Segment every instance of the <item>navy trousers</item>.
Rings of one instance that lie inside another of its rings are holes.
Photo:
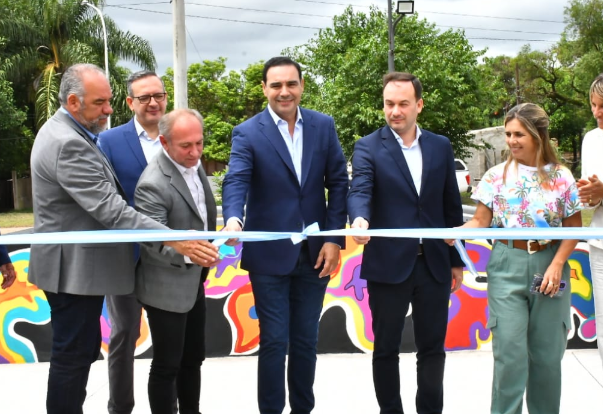
[[[443,383],[445,360],[444,346],[447,328],[451,280],[446,283],[439,283],[431,275],[423,255],[417,257],[414,269],[408,279],[398,284],[387,284],[368,281],[369,304],[372,313],[374,337],[373,370],[373,378],[376,395],[380,408],[380,414],[403,414],[400,391],[399,353],[406,314],[411,303],[415,342],[417,349],[417,381],[416,408],[418,414],[441,414],[443,407]]]
[[[86,388],[91,364],[98,359],[102,340],[100,322],[104,296],[88,296],[63,293],[45,292],[50,307],[51,317],[51,324],[53,333],[46,405],[48,414],[82,414],[83,406],[86,396]]]
[[[318,339],[318,326],[329,277],[319,278],[319,272],[311,262],[307,245],[303,244],[297,265],[289,275],[272,275],[250,274],[250,278],[255,301],[255,307],[260,327],[260,342],[258,364],[258,405],[261,414],[281,414],[285,406],[285,362],[288,349],[287,381],[289,392],[289,402],[292,414],[309,414],[315,406],[313,388],[316,364],[316,351]]]

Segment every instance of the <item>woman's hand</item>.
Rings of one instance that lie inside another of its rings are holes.
[[[562,278],[563,264],[551,263],[548,267],[544,275],[542,283],[540,287],[540,292],[551,297],[552,297],[558,292],[559,292],[561,280]]]

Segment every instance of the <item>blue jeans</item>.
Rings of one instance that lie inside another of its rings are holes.
[[[86,388],[91,364],[98,359],[102,339],[99,319],[101,315],[104,296],[90,296],[45,292],[51,311],[51,324],[53,333],[46,406],[48,414],[82,414],[84,401],[86,397]]]
[[[315,404],[313,389],[315,374],[319,321],[329,277],[318,278],[319,271],[314,269],[310,259],[308,249],[304,245],[296,266],[289,275],[272,275],[250,274],[250,278],[255,301],[255,307],[260,326],[260,343],[258,365],[258,406],[261,414],[281,414],[285,406],[285,363],[288,348],[289,354],[287,377],[289,392],[289,401],[292,414],[310,414]]]

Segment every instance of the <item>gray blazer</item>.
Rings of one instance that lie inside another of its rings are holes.
[[[160,251],[143,247],[141,251],[141,258],[136,270],[136,284],[135,291],[138,298],[142,303],[171,312],[182,313],[188,312],[195,304],[202,281],[206,278],[209,269],[192,264],[185,263],[183,256],[172,252],[166,246]],[[164,152],[160,151],[151,161],[140,177],[134,195],[136,210],[173,229],[184,230],[203,230],[204,225],[186,182],[179,171]],[[204,189],[207,211],[209,231],[215,231],[217,210],[214,198],[206,175],[201,166],[198,171]]]
[[[123,191],[106,159],[84,130],[65,113],[60,110],[42,126],[36,137],[31,153],[31,169],[33,193],[34,232],[84,231],[111,229],[166,229],[168,228],[139,213],[127,205]],[[93,244],[78,244],[32,245],[28,275],[29,281],[45,291],[85,295],[128,294],[134,291],[134,264],[133,245],[129,243],[115,243]],[[152,244],[158,251],[160,244]]]

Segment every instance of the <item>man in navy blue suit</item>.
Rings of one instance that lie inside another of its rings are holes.
[[[347,221],[345,203],[347,191],[346,161],[338,140],[333,119],[323,114],[299,107],[304,84],[299,64],[286,57],[275,57],[264,63],[262,87],[269,104],[265,110],[234,128],[229,168],[223,183],[223,214],[228,231],[240,231],[246,205],[244,229],[251,231],[302,231],[304,227],[317,222],[321,229],[342,229]],[[314,406],[313,384],[315,373],[318,326],[329,276],[337,267],[345,238],[311,238],[297,245],[288,240],[244,243],[241,267],[249,272],[260,328],[260,341],[258,367],[258,403],[261,414],[282,413],[285,406],[285,358],[289,350],[287,377],[291,412],[295,414],[309,414]],[[328,206],[325,194],[328,189]]]
[[[127,83],[127,104],[135,115],[128,123],[101,133],[99,140],[99,146],[110,162],[126,194],[129,205],[134,207],[134,191],[141,174],[149,162],[162,147],[159,138],[159,120],[166,112],[167,96],[162,80],[152,71],[138,71],[129,77]],[[130,414],[134,406],[133,369],[135,348],[140,331],[141,306],[134,293],[127,295],[107,295],[106,301],[111,323],[111,332],[108,358],[110,395],[108,405],[108,414]],[[139,254],[139,246],[135,245],[136,259]]]
[[[447,327],[450,292],[458,289],[462,282],[462,262],[457,252],[442,240],[371,237],[353,237],[357,243],[365,245],[360,277],[366,279],[373,322],[374,342],[373,365],[373,378],[376,395],[382,414],[403,414],[400,391],[399,352],[406,313],[411,303],[415,342],[417,349],[417,390],[416,403],[418,414],[430,414],[441,413],[443,408],[443,382],[445,359],[444,345]],[[353,176],[348,197],[348,210],[352,228],[371,229],[440,228],[462,225],[462,205],[455,175],[454,157],[449,139],[419,128],[416,123],[417,116],[423,110],[422,87],[419,79],[408,73],[393,72],[384,76],[383,100],[386,126],[357,141],[353,161]]]
[[[13,284],[16,279],[16,272],[10,258],[6,247],[0,244],[0,273],[3,277],[2,285],[1,283],[0,287],[3,289],[7,289]]]

